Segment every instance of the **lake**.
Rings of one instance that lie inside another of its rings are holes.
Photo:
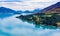
[[[19,15],[7,14],[0,14],[0,36],[60,36],[60,29],[56,27],[48,26],[39,26],[35,25],[32,23],[31,23],[26,22],[28,21],[24,22],[20,19],[16,18],[17,16],[21,16]]]

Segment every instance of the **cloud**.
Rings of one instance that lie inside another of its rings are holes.
[[[6,7],[16,10],[32,10],[36,8],[44,8],[56,3],[60,1],[58,0],[18,0],[15,2],[0,2],[0,5]],[[16,2],[18,1],[23,1],[21,2]],[[16,0],[11,0],[14,1]],[[6,0],[6,1],[7,1],[8,0]]]
[[[60,0],[25,0],[23,1],[35,2],[49,2],[58,1]]]
[[[23,0],[0,0],[2,2],[16,2],[20,1],[21,2]]]

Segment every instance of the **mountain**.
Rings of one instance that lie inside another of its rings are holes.
[[[36,13],[41,11],[41,9],[39,8],[37,8],[31,11],[27,10],[23,12],[30,13]]]
[[[27,10],[23,11],[19,10],[16,12],[21,13],[31,13],[32,11]]]
[[[16,12],[21,13],[24,11],[19,10]]]
[[[45,8],[41,10],[41,13],[60,13],[60,2],[58,2]]]
[[[0,13],[16,13],[16,11],[9,8],[4,7],[0,7]]]
[[[20,10],[16,12],[20,13],[36,13],[42,11],[40,10],[42,9],[38,8],[31,11],[29,10],[22,11]]]
[[[40,12],[42,10],[39,8],[37,8],[32,11],[33,12]]]

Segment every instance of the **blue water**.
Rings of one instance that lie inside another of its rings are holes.
[[[28,21],[24,22],[21,20],[15,17],[20,15],[5,14],[0,14],[0,36],[60,36],[60,29],[55,27],[50,26],[52,27],[48,26],[37,26],[32,23],[31,23],[26,22]],[[3,19],[2,20],[2,18],[3,18]]]

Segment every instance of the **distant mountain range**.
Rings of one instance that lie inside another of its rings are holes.
[[[31,11],[27,10],[23,11],[20,10],[16,12],[23,13],[33,13],[40,12],[42,10],[38,8],[36,9],[35,9]]]
[[[0,13],[8,13],[17,14],[21,14],[16,11],[9,8],[4,7],[0,7]]]
[[[16,11],[9,8],[4,7],[0,7],[0,13],[11,13],[15,14],[26,13],[31,13],[40,12],[40,9],[35,9],[32,11],[27,10],[25,11],[18,10]]]

